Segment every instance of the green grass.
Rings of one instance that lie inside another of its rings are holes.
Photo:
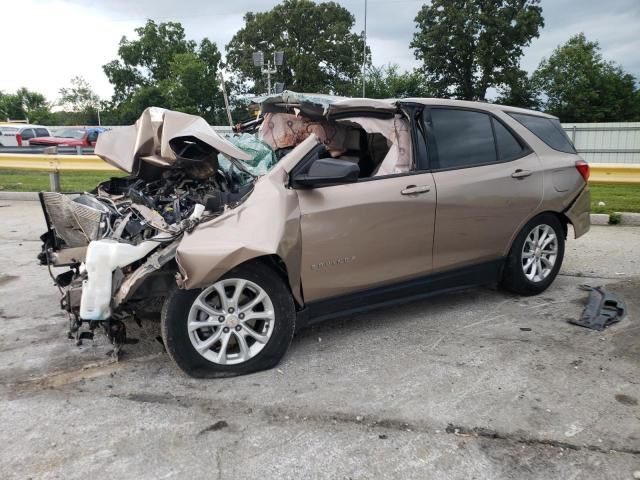
[[[603,213],[610,214],[614,212],[640,212],[640,185],[614,184],[590,184],[590,188],[592,200],[592,213]],[[604,202],[605,206],[599,206],[598,202]]]
[[[4,170],[0,170],[0,191],[8,191],[29,192],[46,191],[50,190],[49,173],[36,171]],[[64,192],[76,192],[92,190],[100,182],[115,176],[122,176],[126,174],[115,172],[87,172],[69,171],[60,173],[61,190]]]
[[[590,184],[592,199],[592,213],[633,212],[640,212],[640,185],[608,184]],[[28,192],[49,190],[49,174],[45,172],[40,172],[9,170],[0,170],[0,191],[21,191]],[[115,176],[123,176],[125,173],[93,172],[61,172],[60,177],[62,191],[67,192],[87,191],[92,189],[100,182]],[[604,202],[605,206],[598,206],[598,202]]]

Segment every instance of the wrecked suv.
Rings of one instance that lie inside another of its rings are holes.
[[[149,307],[161,308],[162,341],[173,361],[189,375],[200,377],[237,375],[275,366],[286,352],[296,328],[332,317],[475,285],[497,283],[521,295],[539,294],[549,286],[560,270],[569,223],[577,238],[589,230],[588,166],[576,153],[555,117],[532,111],[482,103],[431,99],[377,100],[286,93],[254,99],[257,118],[236,127],[236,134],[223,139],[200,117],[159,109],[147,109],[136,124],[102,134],[95,153],[131,175],[102,183],[92,192],[73,197],[50,192],[40,194],[48,227],[40,261],[50,267],[68,266],[68,271],[55,276],[73,333],[78,337],[102,325],[117,347],[125,341],[125,320],[138,318]]]

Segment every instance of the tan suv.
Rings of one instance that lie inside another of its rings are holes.
[[[236,375],[273,367],[284,356],[296,328],[326,319],[474,285],[498,283],[521,296],[541,293],[552,283],[561,266],[569,222],[577,238],[589,230],[588,165],[579,158],[556,118],[537,112],[491,104],[431,99],[374,100],[285,93],[254,100],[257,118],[236,127],[236,134],[224,139],[198,117],[160,109],[147,109],[136,125],[102,134],[95,153],[132,175],[102,183],[94,192],[73,198],[49,192],[40,194],[48,227],[40,260],[45,264],[72,267],[55,278],[63,293],[62,305],[71,318],[70,332],[82,339],[81,327],[102,325],[117,346],[125,340],[125,320],[161,305],[161,330],[166,349],[178,366],[190,375],[200,377]]]

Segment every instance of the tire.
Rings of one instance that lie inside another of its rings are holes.
[[[278,273],[265,263],[255,261],[240,266],[230,271],[211,286],[205,289],[175,290],[168,296],[164,304],[161,317],[162,336],[167,352],[180,369],[190,376],[198,378],[218,378],[242,375],[272,368],[283,358],[291,342],[295,327],[295,307],[291,293]],[[240,300],[232,301],[238,286],[243,284]],[[197,322],[205,322],[206,327],[189,330],[190,326],[203,324]],[[227,298],[227,309],[223,307],[221,290]],[[246,310],[250,303],[259,300],[258,304]],[[207,348],[207,342],[215,341],[211,346]],[[204,352],[199,353],[196,346]],[[260,291],[267,296],[261,297]]]
[[[556,215],[549,213],[544,213],[535,217],[524,226],[514,241],[506,261],[501,283],[502,287],[514,293],[527,296],[539,294],[546,290],[555,279],[561,267],[564,255],[565,245],[565,231],[562,224]],[[552,235],[542,236],[545,231],[552,232],[556,239],[544,244]],[[550,254],[555,250],[556,254],[551,267],[549,263],[554,256]],[[535,231],[542,242],[536,242]],[[531,248],[535,245],[542,248]],[[535,265],[530,264],[531,260]]]

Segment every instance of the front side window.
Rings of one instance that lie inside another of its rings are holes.
[[[35,128],[36,137],[46,137],[50,136],[48,131],[46,129],[42,128],[37,128],[36,130]]]
[[[88,141],[91,142],[96,142],[99,134],[99,131],[95,130],[91,131],[90,131],[88,135]]]
[[[554,118],[550,118],[533,115],[507,112],[509,115],[520,123],[551,148],[562,152],[576,154],[575,148],[574,148],[558,120]]]
[[[431,111],[431,129],[436,145],[439,168],[443,169],[458,168],[497,162],[497,156],[490,116],[484,113],[458,109],[434,108]]]

